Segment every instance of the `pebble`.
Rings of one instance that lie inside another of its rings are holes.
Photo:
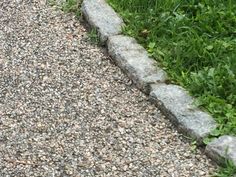
[[[213,173],[216,167],[201,151],[191,152],[191,145],[187,142],[181,141],[182,137],[165,117],[161,114],[159,110],[147,101],[147,97],[133,86],[129,78],[114,64],[101,47],[97,46],[90,41],[87,31],[72,14],[65,14],[57,8],[48,5],[46,0],[16,1],[10,1],[2,0],[0,4],[0,125],[0,176],[34,177],[39,176],[49,177],[58,176],[84,177],[95,176],[178,176],[184,177],[195,176],[207,176]]]

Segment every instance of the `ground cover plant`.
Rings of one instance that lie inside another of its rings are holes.
[[[79,18],[81,14],[80,9],[79,7],[82,2],[82,0],[67,0],[63,3],[65,4],[62,4],[62,10],[66,12],[74,12],[77,18]]]
[[[232,161],[227,161],[227,159],[224,166],[219,168],[217,172],[212,176],[216,177],[235,177],[236,171],[236,167],[233,163]]]
[[[185,87],[193,96],[197,98],[196,104],[211,113],[218,123],[218,128],[212,132],[212,136],[215,137],[225,134],[236,135],[236,41],[236,0],[167,0],[163,1],[159,0],[107,0],[123,18],[126,24],[124,28],[124,33],[134,37],[146,48],[151,56],[156,59],[167,72],[172,80],[176,83]]]

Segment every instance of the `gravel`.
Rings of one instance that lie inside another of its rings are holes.
[[[73,15],[65,14],[59,10],[46,4],[44,0],[17,0],[13,1],[3,0],[0,4],[0,170],[0,177],[27,177],[42,176],[46,177],[63,176],[81,177],[86,176],[174,176],[207,176],[215,171],[216,166],[199,150],[191,151],[192,147],[175,129],[154,106],[147,102],[148,98],[135,88],[130,80],[123,74],[119,68],[112,64],[103,49],[91,43],[85,29]]]

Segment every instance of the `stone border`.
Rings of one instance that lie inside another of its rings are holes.
[[[210,133],[217,125],[213,118],[207,113],[202,111],[193,105],[194,99],[190,96],[186,90],[179,86],[165,83],[168,79],[165,71],[158,67],[158,63],[149,57],[145,49],[137,43],[135,39],[127,36],[121,35],[122,29],[124,22],[106,2],[105,0],[83,0],[81,9],[84,17],[91,27],[97,29],[100,40],[102,44],[107,46],[108,52],[117,65],[125,72],[140,90],[150,96],[150,100],[162,111],[164,115],[172,121],[182,133],[186,134],[192,138],[197,140],[198,144],[203,144],[203,139],[209,135]],[[236,137],[227,136],[223,136],[208,144],[206,148],[206,154],[218,163],[222,163],[222,159],[232,160],[236,167]]]
[[[220,164],[224,164],[225,163],[225,159],[231,160],[234,164],[236,167],[236,137],[225,135],[226,136],[222,136],[209,143],[206,147],[206,154],[211,158]]]
[[[98,32],[101,44],[105,44],[108,38],[108,37],[116,35],[121,33],[122,29],[123,24],[124,25],[123,21],[107,3],[103,0],[84,0],[82,4],[82,13],[85,19],[89,24],[91,27],[95,28]]]

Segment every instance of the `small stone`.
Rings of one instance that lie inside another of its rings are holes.
[[[124,171],[127,171],[128,169],[128,165],[124,165],[123,168]]]
[[[120,127],[118,129],[121,134],[124,134],[125,130],[124,128]]]
[[[125,128],[127,124],[125,121],[119,120],[118,123],[119,126],[123,128]]]
[[[206,175],[207,174],[203,171],[201,171],[198,173],[202,176]]]
[[[113,171],[116,171],[117,169],[114,165],[112,168]]]

